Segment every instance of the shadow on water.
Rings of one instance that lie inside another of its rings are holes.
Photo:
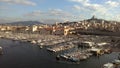
[[[113,59],[117,58],[118,53],[115,53],[115,52],[108,55],[107,54],[99,57],[92,57],[85,61],[81,61],[80,64],[76,64],[61,62],[56,61],[55,57],[57,54],[52,53],[48,52],[45,48],[41,49],[38,46],[30,44],[30,43],[15,41],[4,39],[0,39],[0,46],[4,47],[3,48],[3,50],[4,54],[0,56],[0,68],[101,68],[101,67],[104,63],[111,62]]]

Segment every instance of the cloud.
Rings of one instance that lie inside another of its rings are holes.
[[[64,11],[60,9],[49,9],[49,14],[52,15],[56,16],[64,14]]]
[[[23,14],[26,16],[38,16],[43,15],[43,12],[39,10],[34,11],[29,13]]]
[[[105,3],[112,7],[118,7],[116,6],[120,5],[120,3],[113,1],[108,1]]]
[[[0,6],[0,9],[3,10],[10,9],[6,6]]]
[[[60,17],[58,18],[68,17],[72,16],[72,14],[66,11],[64,11],[60,9],[50,9],[46,11],[43,11],[37,10],[26,14],[24,15],[30,17],[28,16],[36,17],[44,17],[48,18],[49,17],[57,18]]]
[[[84,4],[89,2],[89,0],[68,0],[70,1],[80,3],[84,3]]]
[[[89,0],[71,0],[69,1],[80,3],[84,8],[92,10],[97,10],[105,7],[101,6],[103,5],[97,4],[91,4]],[[75,5],[73,6],[79,9],[81,7],[77,5]]]
[[[82,8],[78,5],[74,5],[73,8],[77,10],[81,10]]]
[[[91,10],[98,10],[104,7],[98,4],[91,4],[89,3],[85,5],[85,7],[90,9]]]
[[[73,17],[72,13],[70,13],[64,10],[60,9],[49,9],[45,11],[37,10],[30,12],[26,13],[23,15],[24,19],[31,20],[44,21],[42,22],[49,23],[62,22],[65,20],[68,20],[72,18],[70,17]]]
[[[79,3],[84,6],[90,5],[89,1],[90,2],[89,0],[70,0],[68,1]]]
[[[48,11],[49,15],[53,16],[57,16],[66,17],[72,16],[72,14],[66,11],[59,9],[51,9]]]
[[[77,4],[73,5],[74,9],[75,7],[76,9],[81,11],[81,8],[83,12],[86,12],[90,14],[91,15],[96,15],[101,14],[101,15],[105,14],[108,10],[103,4],[91,3],[91,1],[89,0],[70,0],[68,1],[74,2],[79,4],[78,6]]]
[[[29,0],[0,0],[0,2],[8,3],[12,4],[16,4],[25,5],[35,6],[37,4]]]

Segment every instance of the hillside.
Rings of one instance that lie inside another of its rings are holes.
[[[31,25],[29,26],[38,24],[40,25],[41,24],[44,24],[38,21],[19,21],[17,22],[5,23],[1,25],[20,25],[24,26]]]

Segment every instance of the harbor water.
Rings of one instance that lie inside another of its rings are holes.
[[[67,62],[61,61],[57,61],[55,57],[56,57],[56,54],[48,52],[46,49],[46,48],[41,49],[36,45],[25,42],[16,41],[5,39],[0,39],[0,46],[3,47],[3,55],[0,55],[0,68],[101,68],[103,64],[110,62],[114,61],[113,60],[118,58],[118,52],[114,52],[110,54],[106,54],[102,56],[98,57],[96,57],[94,56],[84,61],[82,61],[78,64],[74,64]]]

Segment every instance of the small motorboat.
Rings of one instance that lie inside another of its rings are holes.
[[[2,47],[0,47],[0,55],[3,54]]]
[[[116,59],[113,61],[113,64],[118,65],[120,65],[120,60]]]
[[[107,63],[103,65],[103,68],[115,68],[114,64],[112,63]]]

